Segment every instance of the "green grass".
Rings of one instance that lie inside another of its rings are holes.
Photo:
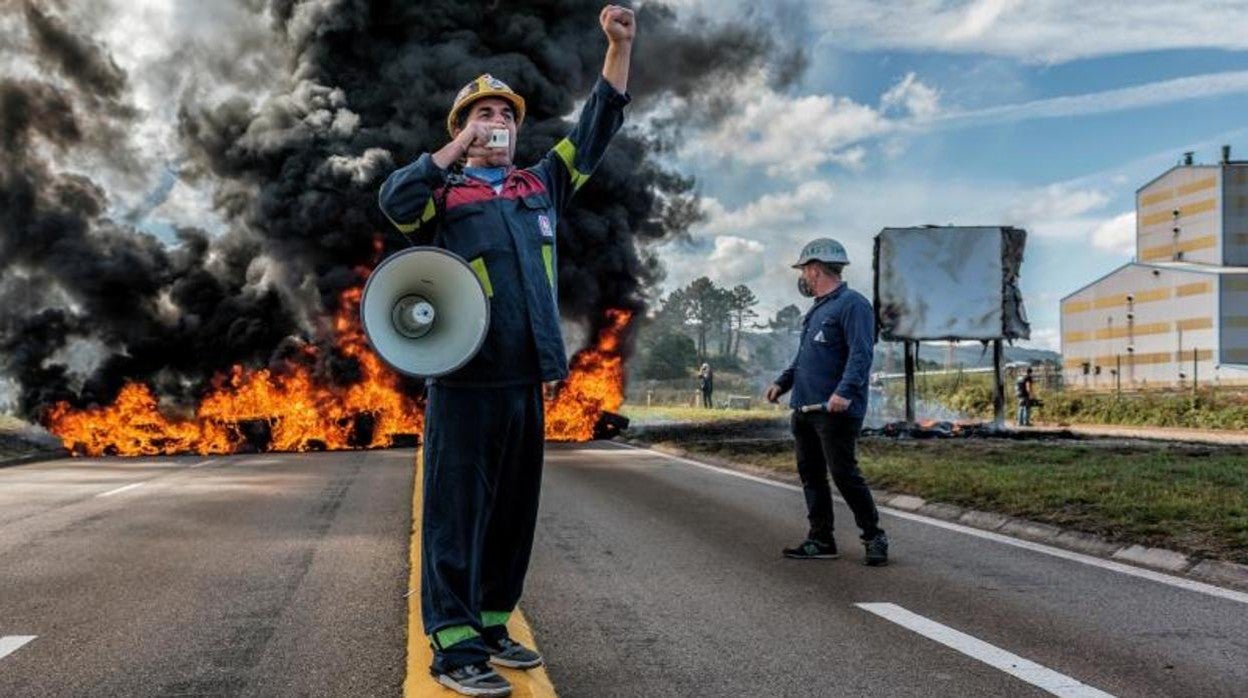
[[[947,441],[900,441],[864,438],[860,443],[860,465],[873,486],[979,510],[992,511],[1090,532],[1115,540],[1176,549],[1198,556],[1248,563],[1248,450],[1090,444]],[[691,451],[783,472],[795,472],[790,444],[780,441],[748,444],[702,440],[673,443]]]
[[[710,409],[690,407],[637,405],[625,403],[619,412],[637,424],[649,424],[673,422],[691,423],[696,422],[710,422],[730,420],[756,420],[763,421],[788,419],[788,410],[773,410],[771,404],[751,410],[731,409]]]

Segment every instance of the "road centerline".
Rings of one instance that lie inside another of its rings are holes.
[[[903,627],[938,643],[1026,682],[1049,693],[1066,698],[1114,698],[1110,694],[1083,683],[1073,678],[950,627],[932,620],[892,603],[856,603],[855,606]]]
[[[14,652],[38,637],[36,636],[30,636],[6,636],[0,637],[0,659]]]

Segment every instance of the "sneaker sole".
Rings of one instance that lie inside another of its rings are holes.
[[[795,555],[786,553],[782,555],[787,559],[808,560],[826,560],[839,559],[839,553],[835,554],[805,555]]]
[[[440,675],[436,677],[438,683],[462,695],[477,696],[497,697],[510,696],[513,689],[509,686],[505,688],[481,688],[466,686],[458,683],[449,677],[444,675]]]
[[[882,560],[864,560],[864,565],[873,567],[884,566],[888,566],[888,559]]]
[[[526,662],[497,658],[492,656],[489,660],[492,664],[506,668],[519,669],[529,669],[538,667],[544,663],[544,659],[539,659]]]

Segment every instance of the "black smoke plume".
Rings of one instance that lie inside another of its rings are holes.
[[[107,158],[118,170],[133,167],[126,134],[146,116],[127,102],[133,78],[58,3],[0,0],[7,21],[0,26],[0,47],[25,46],[38,71],[0,76],[0,372],[18,383],[21,412],[32,417],[58,399],[81,405],[110,402],[126,381],[144,381],[168,401],[187,404],[203,393],[212,376],[236,364],[263,367],[308,354],[292,348],[308,341],[321,347],[318,369],[327,380],[350,383],[356,371],[351,361],[335,354],[331,317],[344,290],[356,287],[380,255],[405,245],[376,209],[376,190],[390,170],[446,143],[445,113],[459,87],[481,72],[494,73],[525,95],[530,109],[518,142],[517,164],[534,163],[570,126],[566,120],[600,72],[606,40],[598,27],[598,0],[560,0],[527,3],[364,0],[236,0],[269,26],[286,63],[277,88],[266,98],[205,102],[201,91],[186,90],[178,111],[180,177],[213,187],[216,212],[228,229],[211,234],[195,228],[179,229],[172,245],[110,216],[110,194],[77,169],[63,165],[88,152]],[[616,138],[600,168],[561,220],[559,280],[564,317],[594,331],[608,308],[643,309],[645,289],[662,277],[662,267],[645,246],[683,233],[699,216],[692,182],[665,162],[670,136],[631,129]],[[649,2],[638,10],[639,34],[633,55],[631,119],[666,96],[680,96],[694,119],[711,118],[730,103],[731,87],[741,76],[769,66],[788,74],[801,56],[782,51],[763,30],[745,26],[680,23],[671,10]],[[76,381],[59,356],[75,343],[87,342],[102,356]],[[206,82],[230,71],[197,77]]]

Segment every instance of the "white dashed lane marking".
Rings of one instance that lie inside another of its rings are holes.
[[[0,659],[1,659],[19,649],[36,638],[38,636],[4,636],[0,638]]]
[[[860,603],[856,606],[995,668],[1054,695],[1070,698],[1113,698],[1111,695],[1046,667],[891,603]]]
[[[117,488],[97,495],[97,497],[106,497],[141,487],[147,483],[139,482]]]

